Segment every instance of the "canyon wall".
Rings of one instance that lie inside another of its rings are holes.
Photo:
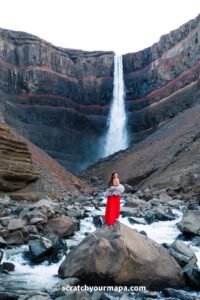
[[[27,33],[11,31],[0,29],[0,108],[6,122],[27,138],[40,147],[64,166],[70,171],[77,172],[98,160],[101,150],[102,137],[105,132],[113,88],[113,61],[114,53],[99,51],[91,52],[59,48]],[[199,61],[200,57],[200,16],[162,37],[159,42],[148,48],[136,53],[130,53],[123,55],[124,76],[126,91],[126,107],[128,115],[128,127],[133,143],[137,142],[159,128],[165,122],[199,101],[200,95],[198,82],[200,67]]]
[[[5,30],[0,30],[0,105],[6,122],[15,128],[23,135],[45,151],[68,169],[75,172],[92,162],[96,161],[99,153],[98,139],[102,134],[105,127],[109,106],[112,95],[113,57],[114,53],[110,52],[89,52],[76,50],[64,49],[54,46],[49,43],[34,36],[21,32],[17,32]]]
[[[165,121],[173,117],[179,112],[191,106],[200,99],[200,91],[197,82],[200,72],[200,15],[195,19],[190,21],[179,28],[161,37],[160,41],[152,46],[140,52],[127,54],[123,56],[126,93],[126,101],[129,114],[129,127],[131,132],[143,132],[156,129]]]

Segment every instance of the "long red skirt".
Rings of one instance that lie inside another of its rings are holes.
[[[107,196],[107,201],[105,213],[104,218],[107,225],[111,225],[117,220],[120,215],[120,196],[118,195]]]

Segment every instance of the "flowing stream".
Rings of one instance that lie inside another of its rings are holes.
[[[115,55],[114,60],[114,80],[113,99],[111,105],[110,112],[108,120],[108,130],[106,136],[105,145],[103,153],[103,158],[128,147],[128,142],[127,121],[127,117],[125,107],[125,91],[124,87],[123,68],[123,64],[122,55]]]
[[[10,275],[6,275],[0,278],[0,285],[3,285],[8,290],[30,290],[34,289],[43,291],[52,289],[53,287],[60,279],[57,275],[59,267],[64,258],[64,257],[57,263],[52,263],[50,266],[46,261],[38,265],[31,265],[30,262],[25,259],[23,253],[28,250],[28,245],[18,247],[14,247],[4,250],[4,254],[3,261],[8,261],[15,264],[15,271],[11,272]],[[182,213],[177,210],[173,211],[177,215],[177,219],[172,221],[163,221],[155,222],[149,225],[135,224],[130,224],[128,218],[120,216],[119,221],[124,224],[139,231],[143,230],[147,233],[148,237],[159,243],[172,243],[180,233],[176,225],[176,223],[182,218]],[[86,208],[89,216],[80,221],[80,230],[75,232],[74,236],[67,239],[66,240],[68,247],[74,246],[80,243],[87,234],[97,230],[93,222],[93,216],[98,215],[103,216],[105,211],[106,197],[99,204],[100,210],[95,209],[94,206],[87,206]],[[200,249],[191,245],[190,245],[197,257],[199,269],[200,267]],[[122,197],[121,204],[123,207],[124,201]]]

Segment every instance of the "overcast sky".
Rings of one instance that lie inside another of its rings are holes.
[[[159,40],[160,36],[178,27],[189,20],[197,16],[200,12],[200,0],[98,0],[0,0],[0,27],[3,28],[24,31],[34,34],[58,46],[70,48],[89,50],[112,50],[118,53],[134,52],[146,48]]]

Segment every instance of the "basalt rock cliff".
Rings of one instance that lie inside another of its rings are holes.
[[[63,49],[52,45],[34,36],[24,33],[5,30],[0,30],[0,104],[6,121],[34,143],[40,147],[71,171],[77,172],[99,159],[102,146],[102,138],[105,132],[113,88],[113,52],[88,52],[79,50]],[[128,127],[131,139],[131,143],[135,143],[157,130],[161,125],[199,102],[200,96],[198,81],[200,69],[200,15],[198,17],[166,35],[162,36],[159,42],[144,50],[136,53],[130,53],[123,55],[123,63],[126,92],[126,106],[128,117]]]
[[[174,117],[177,113],[190,107],[200,99],[200,92],[198,84],[197,84],[200,72],[200,15],[197,18],[185,24],[178,29],[173,31],[166,35],[162,36],[159,42],[148,48],[140,52],[127,54],[123,56],[126,93],[126,100],[129,117],[129,128],[132,133],[139,132],[143,132],[156,129],[162,122]]]
[[[112,97],[113,52],[89,52],[76,50],[64,49],[56,47],[49,43],[34,36],[21,32],[10,31],[0,29],[0,105],[4,115],[5,121],[34,143],[44,150],[68,169],[75,171],[98,159],[98,139],[102,134],[109,108],[109,103]]]

